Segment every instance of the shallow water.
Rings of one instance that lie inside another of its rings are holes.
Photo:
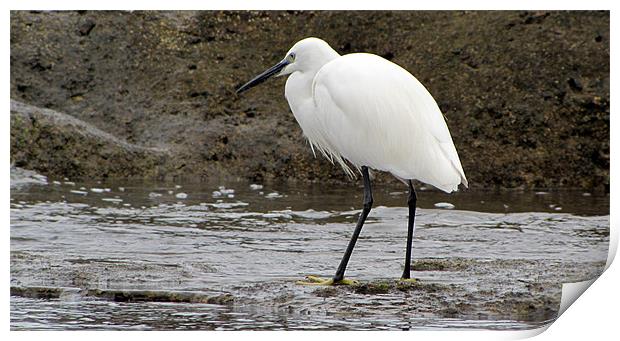
[[[452,328],[520,329],[540,326],[556,317],[563,283],[595,278],[604,268],[609,240],[609,196],[570,191],[497,193],[469,191],[450,195],[428,190],[418,190],[413,275],[419,282],[404,286],[395,282],[402,272],[405,247],[407,211],[405,187],[378,185],[374,188],[375,205],[360,236],[347,270],[347,277],[360,281],[360,285],[331,287],[302,286],[295,283],[309,274],[331,277],[347,244],[361,205],[361,186],[345,186],[264,184],[262,189],[245,182],[179,183],[118,182],[90,183],[51,179],[44,183],[30,174],[12,170],[11,211],[11,326],[12,330],[55,329],[423,329]],[[455,209],[437,209],[435,203],[452,203]]]

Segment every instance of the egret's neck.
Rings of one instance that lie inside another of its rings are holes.
[[[318,70],[313,72],[305,72],[297,71],[288,76],[285,87],[285,96],[293,112],[305,102],[312,100],[312,82]]]
[[[325,149],[326,143],[320,132],[315,129],[321,124],[317,122],[316,110],[313,98],[313,92],[312,88],[315,77],[322,67],[331,61],[339,57],[339,54],[329,47],[327,49],[323,49],[312,56],[312,59],[306,59],[307,63],[299,64],[297,71],[293,72],[287,80],[285,88],[285,96],[296,120],[299,124],[311,144]]]

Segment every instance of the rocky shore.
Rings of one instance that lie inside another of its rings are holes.
[[[294,42],[308,36],[318,36],[329,42],[339,53],[372,52],[406,67],[431,91],[445,115],[472,188],[584,188],[603,191],[609,190],[609,127],[610,87],[609,12],[423,11],[374,11],[162,12],[144,11],[124,12],[102,11],[51,12],[11,11],[11,163],[52,176],[79,178],[194,178],[235,177],[261,181],[279,180],[349,182],[343,171],[321,158],[314,158],[283,97],[283,78],[237,97],[234,88],[279,60]],[[392,181],[390,176],[379,175],[378,181]]]

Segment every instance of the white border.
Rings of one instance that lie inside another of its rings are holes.
[[[423,10],[438,9],[529,9],[562,10],[611,9],[611,40],[618,36],[614,1],[542,1],[538,0],[508,1],[488,1],[472,0],[464,2],[450,1],[437,1],[413,2],[392,0],[344,2],[317,0],[311,2],[298,0],[253,2],[236,0],[220,1],[188,1],[184,0],[166,1],[133,2],[113,0],[97,3],[83,1],[33,1],[25,0],[9,4],[3,13],[3,46],[9,46],[10,9],[41,9],[45,10],[82,9],[121,9],[125,10],[150,9],[318,9],[340,10],[345,9],[413,9]],[[550,340],[583,339],[598,335],[616,335],[618,292],[619,275],[618,266],[611,263],[617,250],[618,236],[616,217],[613,213],[610,219],[611,233],[610,253],[607,264],[608,269],[567,311],[538,338]],[[292,335],[280,332],[212,332],[206,333],[157,332],[65,332],[61,333],[39,332],[9,332],[11,339],[60,338],[67,340],[126,338],[165,338],[180,337],[192,339],[217,338],[249,338],[290,339],[309,340],[317,337],[344,338],[363,336],[355,332],[324,332],[320,334],[313,332],[296,332]],[[395,339],[419,337],[434,340],[480,340],[513,339],[533,336],[548,328],[528,331],[442,331],[438,332],[418,331],[404,333],[394,332],[383,332],[381,336]],[[10,220],[8,209],[10,196],[8,171],[9,155],[9,113],[4,116],[5,122],[0,128],[6,142],[2,149],[2,155],[6,161],[4,170],[2,204],[5,223]],[[6,325],[5,334],[9,328],[9,253],[10,243],[8,229],[2,236],[5,259],[5,268],[1,275],[6,292],[2,297],[5,309],[2,314]],[[3,55],[4,81],[2,85],[5,94],[10,93],[9,52]],[[612,119],[611,132],[611,160],[617,159],[617,132]],[[614,194],[618,193],[618,182],[612,182],[611,212],[618,212],[619,208]],[[615,69],[612,64],[611,88],[617,88],[617,78],[613,76]],[[617,169],[612,161],[611,178],[618,179]],[[618,55],[613,40],[611,46],[612,55]],[[5,109],[11,106],[7,95]],[[616,96],[612,92],[611,103],[615,103]]]

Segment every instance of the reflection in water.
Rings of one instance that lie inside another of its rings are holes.
[[[609,239],[609,197],[573,192],[529,193],[464,192],[452,195],[420,190],[414,251],[416,286],[404,288],[393,283],[402,271],[406,233],[406,195],[401,187],[375,187],[375,204],[352,257],[347,275],[369,285],[356,288],[320,288],[295,285],[295,281],[309,274],[332,276],[348,241],[361,204],[361,189],[354,186],[306,186],[274,185],[252,186],[248,183],[187,184],[137,183],[126,182],[95,184],[63,182],[17,186],[11,190],[11,295],[11,329],[368,329],[469,328],[514,329],[534,327],[554,318],[558,308],[561,282],[591,279],[603,270]],[[157,300],[170,301],[177,292],[189,292],[211,298],[229,294],[235,301],[222,303],[116,302],[148,289],[162,292]],[[434,203],[450,202],[455,209],[435,209]],[[49,293],[50,288],[67,288]]]

